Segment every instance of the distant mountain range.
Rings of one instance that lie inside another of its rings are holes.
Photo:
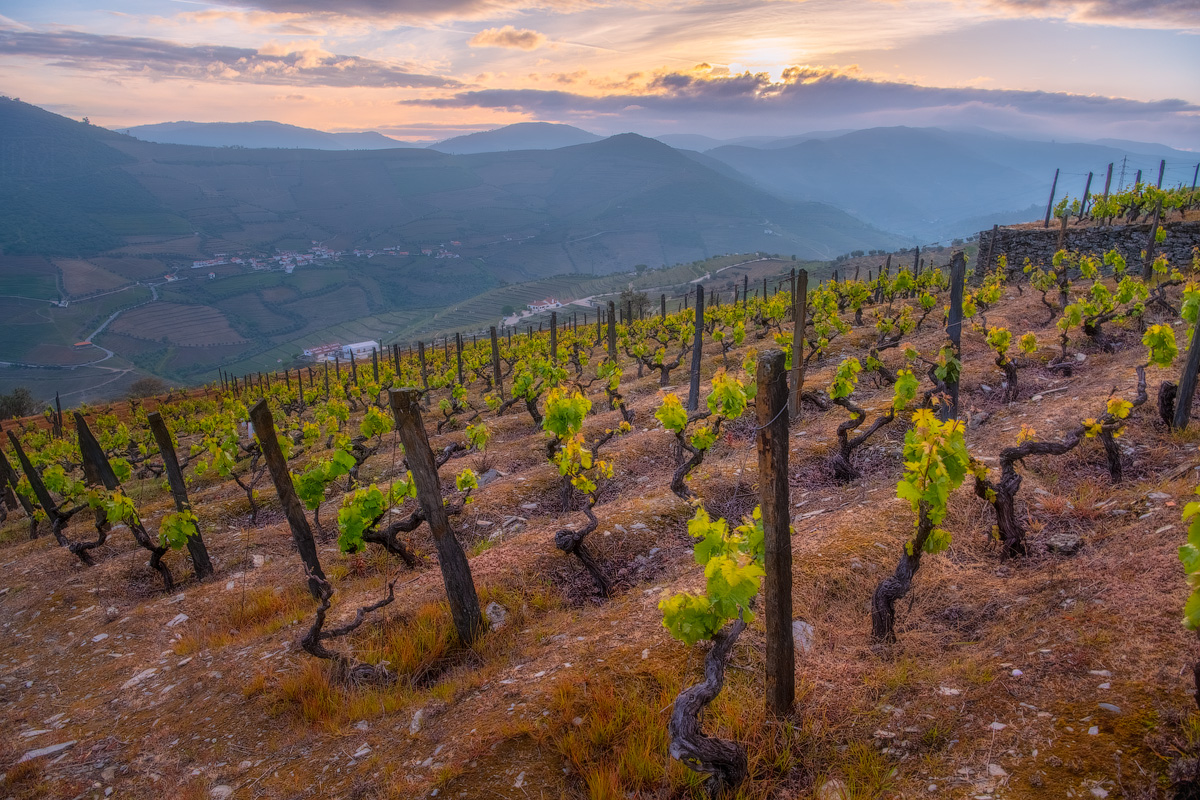
[[[604,138],[573,126],[562,124],[539,122],[514,124],[496,129],[456,137],[428,146],[432,149],[451,154],[467,154],[527,150],[545,150],[596,142]]]
[[[149,235],[183,232],[218,242],[212,248],[269,251],[321,241],[336,249],[397,247],[418,252],[453,240],[462,259],[475,259],[485,282],[525,280],[566,273],[607,274],[640,263],[655,265],[689,262],[716,254],[762,250],[824,260],[850,250],[900,246],[907,242],[820,202],[786,200],[749,184],[724,164],[630,133],[566,147],[458,154],[423,148],[368,150],[252,149],[151,143],[60,117],[18,101],[0,100],[0,152],[22,163],[49,157],[66,167],[52,178],[36,169],[0,184],[0,250],[51,255],[91,255]],[[538,125],[464,137],[466,149],[483,138],[494,146],[517,146],[522,136],[543,143],[579,138],[575,128]]]
[[[333,133],[270,121],[230,123],[206,123],[179,121],[129,127],[117,131],[148,142],[216,147],[269,148],[337,150],[380,149],[417,146],[372,131],[362,132]]]
[[[665,134],[655,138],[669,146],[704,156],[693,159],[730,179],[752,184],[784,200],[830,203],[873,226],[925,243],[972,234],[979,228],[1037,218],[1045,207],[1054,170],[1061,170],[1059,191],[1081,196],[1087,171],[1094,173],[1094,188],[1101,190],[1106,164],[1115,163],[1117,183],[1123,162],[1127,184],[1140,169],[1156,178],[1159,159],[1168,160],[1166,183],[1191,181],[1191,169],[1200,156],[1157,144],[1114,140],[1080,143],[1024,140],[979,129],[947,130],[932,128],[891,127],[854,131],[819,131],[784,137],[752,136],[721,140],[697,134]],[[453,138],[427,146],[401,142],[374,132],[335,134],[271,122],[246,123],[166,123],[126,129],[131,134],[146,141],[214,146],[301,148],[332,150],[425,147],[445,154],[458,155],[556,149],[599,142],[602,137],[571,125],[540,122],[521,123]]]

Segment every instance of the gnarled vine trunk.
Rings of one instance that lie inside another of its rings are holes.
[[[584,538],[598,528],[598,521],[593,512],[594,498],[590,498],[583,511],[589,522],[580,529],[563,528],[555,533],[555,543],[557,548],[567,554],[575,555],[593,577],[602,596],[607,597],[611,596],[611,582],[585,545]]]
[[[933,524],[928,515],[929,508],[927,504],[921,503],[919,509],[919,519],[916,534],[905,547],[898,564],[893,574],[883,579],[877,587],[872,598],[872,638],[877,642],[890,643],[895,641],[895,604],[909,592],[914,577],[920,566],[924,545],[933,529]]]
[[[856,479],[860,474],[851,461],[854,449],[862,445],[883,426],[893,421],[895,413],[890,407],[887,413],[876,418],[866,430],[851,438],[849,434],[865,422],[866,412],[855,404],[848,398],[839,398],[832,402],[847,409],[852,415],[851,419],[840,424],[837,430],[838,448],[831,460],[831,467],[837,481],[846,482]]]
[[[714,700],[723,687],[724,673],[736,641],[747,624],[739,617],[726,625],[713,636],[713,644],[705,657],[703,681],[684,690],[676,699],[668,728],[671,739],[669,749],[670,755],[693,771],[711,776],[707,788],[710,797],[715,798],[737,786],[747,776],[748,762],[745,750],[735,742],[708,736],[702,732],[699,717],[705,707]]]

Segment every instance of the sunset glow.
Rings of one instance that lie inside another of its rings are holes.
[[[1149,138],[1190,149],[1200,140],[1200,6],[1182,2],[1117,2],[1113,0],[911,0],[738,0],[732,2],[637,0],[368,0],[328,5],[311,0],[236,0],[230,4],[120,0],[98,9],[73,3],[16,1],[0,17],[0,80],[4,93],[113,128],[170,120],[235,121],[266,119],[334,131],[377,130],[409,141],[427,141],[519,121],[567,122],[603,134],[631,130],[647,134],[694,132],[718,137],[736,135],[751,121],[756,132],[777,134],[878,125],[973,125],[1042,136]]]

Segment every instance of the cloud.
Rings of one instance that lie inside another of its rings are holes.
[[[782,80],[774,81],[765,73],[714,75],[696,71],[655,73],[619,92],[593,95],[569,91],[529,89],[488,89],[456,92],[447,96],[399,101],[403,105],[455,109],[482,108],[523,113],[535,118],[590,123],[617,131],[649,126],[692,131],[703,129],[733,133],[749,124],[763,132],[794,133],[808,130],[873,127],[883,125],[977,125],[1005,131],[1077,136],[1093,139],[1108,135],[1128,138],[1136,133],[1160,140],[1166,135],[1179,142],[1200,136],[1200,105],[1176,99],[1147,102],[1120,98],[1035,91],[932,87],[862,77],[851,70],[800,67],[786,69]]]
[[[492,19],[526,12],[539,11],[570,13],[586,9],[621,4],[641,4],[647,0],[345,0],[334,5],[325,0],[229,0],[234,5],[253,8],[276,13],[304,13],[323,14],[334,12],[339,15],[375,18],[398,18],[438,20],[465,20]]]
[[[273,43],[262,50],[224,46],[189,46],[158,39],[102,35],[68,31],[46,32],[0,29],[0,55],[45,59],[52,66],[141,77],[198,79],[271,85],[352,87],[456,88],[462,86],[458,81],[412,71],[409,67],[366,58],[328,53],[311,43],[304,43],[299,50]]]
[[[1137,27],[1177,27],[1187,29],[1200,29],[1200,4],[1194,0],[986,0],[984,7],[996,10],[1007,15],[1058,18],[1075,22],[1101,24],[1119,24]]]
[[[468,41],[470,47],[490,47],[511,48],[529,51],[537,49],[546,42],[546,36],[537,31],[528,29],[517,29],[510,25],[506,25],[500,28],[489,28],[479,32]]]

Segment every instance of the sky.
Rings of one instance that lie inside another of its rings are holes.
[[[568,123],[604,135],[629,131],[650,135],[690,133],[725,139],[892,125],[978,127],[1034,138],[1088,141],[1109,138],[1156,142],[1200,150],[1200,0],[341,0],[110,0],[0,0],[0,92],[65,115],[113,128],[177,120],[224,122],[266,119],[329,131],[375,130],[403,140],[427,142],[525,120]]]

